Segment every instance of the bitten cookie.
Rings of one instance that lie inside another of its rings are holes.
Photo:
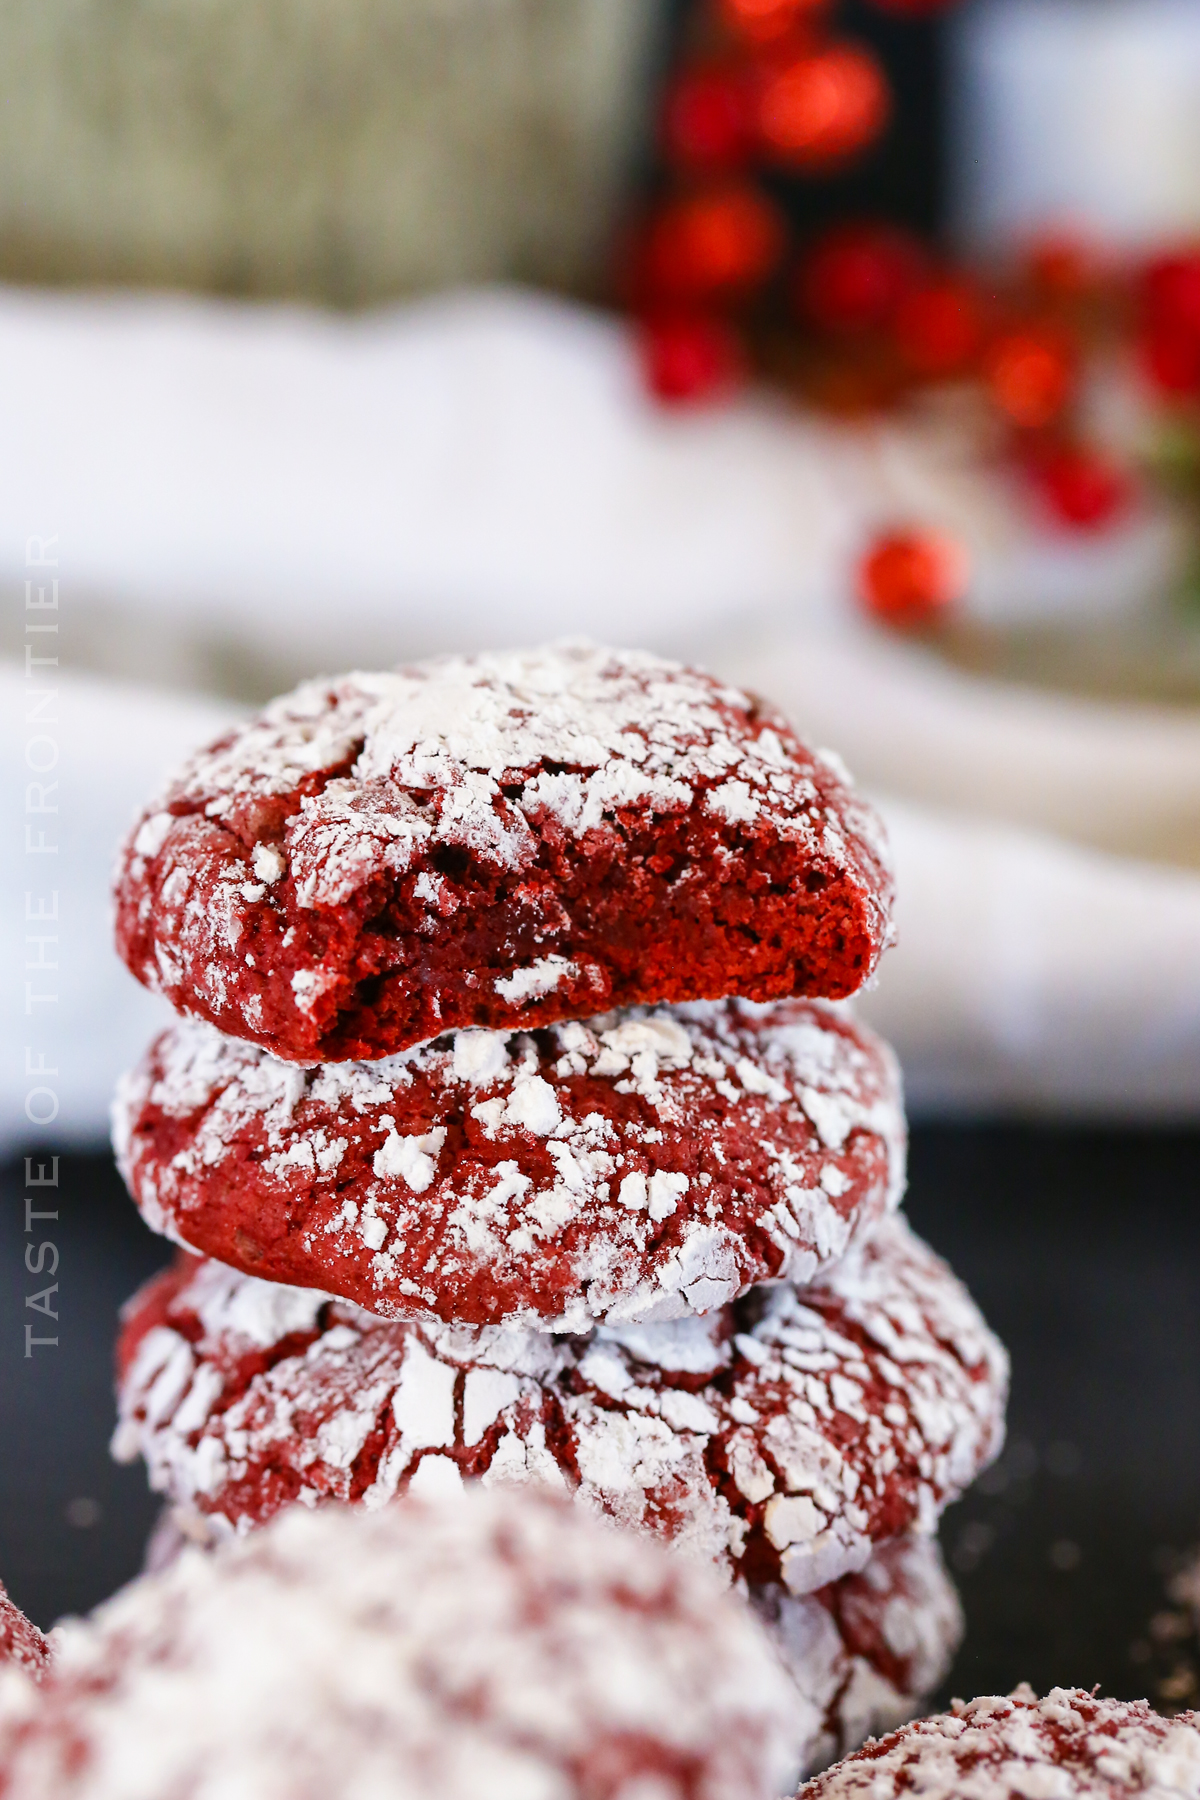
[[[614,1531],[546,1495],[475,1492],[447,1505],[401,1504],[371,1518],[338,1508],[294,1510],[248,1541],[182,1557],[164,1572],[134,1581],[90,1618],[60,1627],[52,1669],[32,1705],[16,1706],[0,1688],[0,1791],[12,1800],[161,1800],[239,1795],[261,1800],[365,1800],[478,1800],[485,1795],[555,1800],[772,1800],[787,1772],[792,1691],[747,1609],[653,1543]]]
[[[10,1599],[4,1587],[0,1583],[0,1667],[16,1666],[35,1679],[40,1679],[48,1661],[49,1651],[46,1639],[38,1629]]]
[[[1169,1720],[1154,1713],[1144,1701],[1128,1702],[1099,1698],[1083,1690],[1054,1689],[1041,1700],[1024,1684],[1009,1695],[955,1703],[950,1713],[921,1720],[863,1748],[806,1784],[797,1800],[890,1800],[914,1793],[926,1800],[1031,1800],[1032,1795],[1051,1800],[1124,1800],[1125,1796],[1153,1796],[1153,1800],[1196,1800],[1200,1795],[1200,1713],[1186,1713]]]
[[[685,1550],[757,1585],[779,1582],[802,1595],[865,1566],[874,1545],[912,1530],[931,1531],[940,1512],[998,1451],[1002,1440],[1008,1361],[963,1288],[897,1215],[816,1288],[763,1288],[705,1318],[598,1330],[582,1340],[517,1329],[383,1321],[318,1292],[254,1280],[211,1262],[180,1261],[130,1302],[119,1346],[117,1458],[145,1457],[154,1489],[230,1527],[248,1530],[291,1501],[349,1500],[377,1507],[404,1490],[430,1495],[459,1488],[465,1476],[492,1482],[534,1479],[572,1490],[590,1507],[676,1542]]]
[[[623,1005],[739,995],[761,1001],[795,995],[848,996],[870,975],[890,936],[892,889],[882,828],[831,755],[809,751],[775,713],[712,678],[644,654],[574,646],[443,660],[305,685],[192,759],[131,833],[117,873],[117,946],[134,975],[187,1012],[295,1062],[381,1057],[456,1027],[525,1028]]]
[[[519,1035],[466,1030],[375,1064],[331,1064],[304,1071],[193,1022],[167,1030],[117,1092],[114,1135],[120,1166],[150,1226],[253,1275],[339,1293],[382,1317],[431,1316],[468,1325],[517,1322],[568,1331],[710,1311],[765,1279],[818,1279],[901,1198],[906,1137],[897,1066],[882,1041],[818,1003],[789,1001],[764,1009],[732,1001],[609,1015]]]

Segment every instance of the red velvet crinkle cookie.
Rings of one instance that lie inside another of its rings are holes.
[[[921,1710],[946,1676],[963,1636],[964,1622],[959,1596],[946,1571],[936,1538],[911,1534],[878,1547],[863,1570],[799,1598],[776,1584],[746,1589],[746,1597],[796,1690],[788,1721],[795,1778],[824,1767],[871,1737],[891,1731]],[[167,1567],[191,1546],[211,1550],[227,1540],[200,1515],[167,1507],[152,1535],[144,1566],[151,1573]]]
[[[291,1501],[349,1500],[374,1507],[407,1490],[429,1495],[458,1488],[465,1476],[492,1482],[535,1479],[575,1491],[585,1503],[631,1526],[650,1530],[756,1585],[777,1582],[802,1595],[865,1566],[876,1544],[914,1529],[930,1532],[940,1512],[998,1451],[1002,1438],[1008,1362],[963,1287],[895,1215],[816,1288],[763,1288],[705,1318],[597,1330],[582,1340],[514,1328],[383,1321],[314,1291],[258,1281],[210,1261],[184,1259],[130,1302],[119,1347],[117,1458],[145,1457],[153,1487],[176,1503],[237,1529],[250,1529]]]
[[[46,1639],[38,1629],[10,1599],[4,1587],[0,1583],[0,1668],[16,1666],[35,1679],[40,1679],[48,1661],[49,1651]]]
[[[193,758],[130,834],[117,875],[117,947],[133,973],[180,1009],[295,1062],[381,1057],[455,1027],[525,1028],[621,1005],[741,995],[760,1001],[795,995],[848,996],[869,976],[890,937],[892,885],[882,828],[831,754],[808,750],[776,713],[709,677],[642,653],[565,646],[452,659],[307,684]]]
[[[912,1793],[924,1800],[1083,1800],[1118,1800],[1143,1794],[1156,1800],[1200,1800],[1200,1714],[1191,1711],[1167,1720],[1144,1703],[1103,1699],[1083,1690],[1053,1689],[1042,1700],[1024,1683],[1009,1696],[955,1702],[949,1713],[917,1721],[858,1751],[806,1784],[797,1800],[897,1800]]]
[[[465,1030],[376,1064],[330,1064],[303,1071],[194,1022],[168,1029],[117,1093],[114,1136],[121,1168],[150,1226],[248,1273],[339,1293],[383,1317],[430,1315],[461,1324],[520,1322],[569,1330],[708,1312],[764,1279],[818,1279],[900,1199],[904,1176],[905,1131],[898,1070],[891,1052],[869,1032],[818,1003],[788,1001],[766,1009],[729,1001],[611,1015],[520,1035]]]
[[[372,1517],[338,1508],[294,1509],[252,1538],[139,1578],[87,1619],[60,1628],[48,1681],[20,1708],[0,1688],[0,1790],[7,1800],[212,1800],[236,1795],[261,1800],[482,1800],[773,1800],[787,1776],[794,1695],[748,1609],[652,1542],[614,1531],[548,1495],[475,1492],[446,1505],[400,1504]]]
[[[806,1720],[801,1771],[822,1768],[871,1737],[889,1732],[918,1712],[947,1674],[963,1636],[964,1622],[959,1596],[944,1567],[936,1538],[911,1534],[878,1547],[863,1569],[807,1596],[793,1596],[778,1584],[749,1588],[749,1598],[798,1691],[811,1710],[811,1723]]]

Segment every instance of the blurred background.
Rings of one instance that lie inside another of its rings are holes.
[[[120,832],[168,767],[244,709],[309,673],[578,633],[688,656],[770,695],[808,736],[837,748],[885,811],[897,855],[901,940],[861,1009],[899,1048],[914,1116],[912,1215],[968,1281],[1015,1352],[1013,1439],[1005,1463],[948,1521],[944,1540],[971,1618],[954,1691],[1076,1681],[1183,1706],[1200,1692],[1194,1626],[1168,1593],[1200,1524],[1200,1225],[1200,0],[339,0],[10,0],[0,11],[0,567],[5,825],[2,1290],[5,1294],[0,1471],[0,1574],[41,1622],[96,1599],[135,1568],[152,1510],[138,1473],[106,1464],[114,1307],[162,1257],[121,1195],[104,1152],[108,1093],[160,1016],[110,951],[106,877]],[[62,1156],[59,1351],[24,1357],[22,1157]],[[52,779],[31,730],[53,743],[56,812],[30,818],[29,780]]]

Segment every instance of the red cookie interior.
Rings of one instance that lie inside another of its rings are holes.
[[[135,826],[122,855],[116,885],[118,949],[135,976],[183,1010],[291,1061],[379,1058],[455,1027],[525,1028],[623,1005],[740,995],[761,1001],[796,995],[844,998],[868,979],[891,935],[892,884],[882,828],[830,754],[808,750],[781,718],[738,690],[650,655],[574,646],[439,661],[305,685],[195,757]]]

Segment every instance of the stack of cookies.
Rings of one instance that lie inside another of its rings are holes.
[[[939,1513],[995,1454],[1002,1439],[1007,1360],[960,1284],[896,1213],[904,1185],[905,1119],[892,1053],[837,1005],[870,977],[891,935],[891,884],[882,830],[833,755],[807,749],[782,719],[745,694],[653,656],[569,645],[310,683],[193,759],[130,835],[117,876],[118,947],[132,971],[182,1015],[120,1087],[115,1109],[117,1158],[145,1219],[186,1252],[128,1305],[120,1344],[118,1457],[143,1455],[177,1532],[198,1539],[251,1530],[288,1505],[338,1499],[373,1509],[408,1491],[434,1503],[466,1482],[541,1482],[719,1567],[767,1622],[796,1686],[795,1759],[810,1766],[899,1721],[942,1678],[961,1620],[932,1535]]]

